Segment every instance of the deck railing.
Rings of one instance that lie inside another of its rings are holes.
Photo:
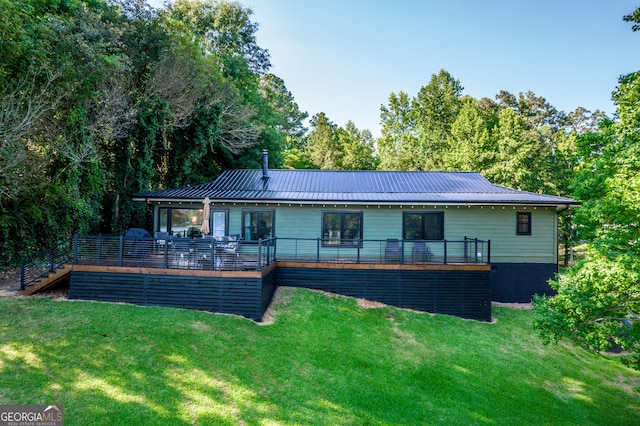
[[[207,238],[173,238],[166,240],[151,238],[130,237],[123,235],[100,235],[76,235],[39,253],[30,260],[21,262],[21,289],[69,264],[146,267],[153,268],[214,270],[261,270],[274,261],[275,244],[272,239],[260,240],[254,243],[232,242],[222,242]]]
[[[238,241],[224,242],[206,238],[171,238],[166,240],[101,234],[92,236],[76,235],[40,253],[31,260],[21,262],[21,289],[67,264],[141,267],[175,269],[212,270],[261,270],[275,261],[290,261],[324,263],[466,264],[490,264],[490,241],[466,237],[462,240],[402,240],[398,239],[376,240],[351,240],[288,238],[273,238],[251,242]]]
[[[490,264],[490,241],[465,237],[461,240],[403,240],[397,239],[375,240],[352,240],[284,238],[277,238],[275,255],[277,261],[292,261],[326,263],[388,263],[411,264]]]
[[[129,266],[157,268],[207,270],[260,270],[272,263],[274,259],[273,254],[275,247],[272,241],[268,239],[249,243],[241,241],[220,241],[209,238],[174,238],[164,239],[129,237],[122,235],[99,235],[95,236],[75,236],[73,263],[78,264],[92,264],[112,266]]]
[[[31,284],[36,281],[61,268],[66,264],[71,263],[73,250],[73,239],[69,238],[54,245],[49,248],[38,253],[30,259],[21,261],[20,274],[20,278],[21,290],[24,290],[26,286]]]

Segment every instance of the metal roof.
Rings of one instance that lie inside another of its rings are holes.
[[[237,169],[224,171],[216,181],[187,187],[134,194],[134,200],[162,201],[187,201],[202,200],[207,197],[212,201],[293,202],[299,203],[338,202],[361,203],[410,203],[523,204],[550,205],[576,205],[580,203],[569,198],[519,191],[494,185],[477,172],[376,171],[279,170],[268,169],[268,179],[263,178],[263,169]]]

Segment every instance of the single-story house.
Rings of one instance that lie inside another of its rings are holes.
[[[370,288],[359,288],[365,283],[380,280],[377,286],[402,285],[401,306],[421,306],[405,302],[419,293],[407,293],[408,286],[418,286],[432,274],[448,274],[443,282],[449,289],[469,280],[468,271],[461,276],[450,272],[482,266],[489,289],[482,298],[500,302],[529,302],[534,294],[548,294],[552,291],[547,282],[558,270],[558,214],[580,203],[569,198],[520,191],[495,185],[476,172],[283,170],[269,169],[267,153],[263,152],[263,169],[225,170],[215,181],[187,187],[134,194],[134,200],[147,202],[154,210],[154,231],[176,236],[200,237],[205,202],[209,210],[207,226],[214,238],[233,235],[243,248],[275,239],[278,283],[344,292],[335,286],[352,280],[355,287],[344,291],[353,295],[396,300],[397,295],[380,297]],[[335,275],[336,271],[344,272],[346,264],[357,264],[360,275]],[[430,266],[416,276],[401,268],[420,264]],[[379,264],[390,265],[400,275],[384,276]],[[315,273],[301,269],[301,263],[315,263]],[[333,279],[332,285],[326,285],[322,280]],[[325,254],[330,254],[331,263],[326,262]]]

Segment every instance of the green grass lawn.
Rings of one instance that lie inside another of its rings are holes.
[[[640,424],[640,374],[621,365],[618,360],[599,357],[567,344],[543,346],[531,326],[531,311],[494,307],[494,325],[440,315],[435,316],[387,307],[371,309],[361,308],[353,298],[331,297],[318,292],[280,288],[273,325],[260,325],[242,318],[195,311],[101,303],[61,301],[45,298],[0,298],[0,404],[63,404],[67,425],[227,424],[232,425],[408,425],[412,424],[481,425],[623,425]]]

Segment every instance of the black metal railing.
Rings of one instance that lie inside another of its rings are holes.
[[[340,263],[356,263],[443,264],[490,264],[490,241],[466,237],[462,240],[405,240],[401,239],[369,240],[282,238],[270,238],[255,242],[235,241],[220,241],[209,238],[173,238],[161,239],[99,234],[90,236],[77,235],[37,254],[33,259],[21,262],[21,289],[46,276],[67,264],[144,267],[153,268],[206,270],[261,270],[275,261],[286,261]]]
[[[98,234],[100,235],[76,235],[39,253],[31,259],[21,261],[21,290],[68,264],[143,267],[155,268],[207,270],[261,270],[274,261],[275,243],[272,238],[249,243],[241,241],[219,241],[209,238],[171,238],[164,240],[116,235]]]
[[[164,239],[127,237],[122,235],[98,235],[96,236],[76,236],[76,244],[74,248],[74,263],[119,266],[131,266],[157,268],[207,270],[260,270],[271,263],[274,258],[273,253],[275,246],[271,239],[260,240],[256,242],[247,243],[243,241],[221,241],[210,238],[170,238]]]
[[[43,278],[72,262],[73,244],[73,238],[69,238],[54,245],[49,248],[38,253],[30,259],[21,261],[20,274],[20,282],[21,290],[24,290],[26,287]]]
[[[327,239],[277,238],[277,249],[275,253],[277,261],[288,261],[336,263],[361,263],[438,264],[490,264],[490,241],[464,237],[464,240],[407,240],[401,239],[367,240],[358,239],[350,240],[343,239],[338,241]]]

